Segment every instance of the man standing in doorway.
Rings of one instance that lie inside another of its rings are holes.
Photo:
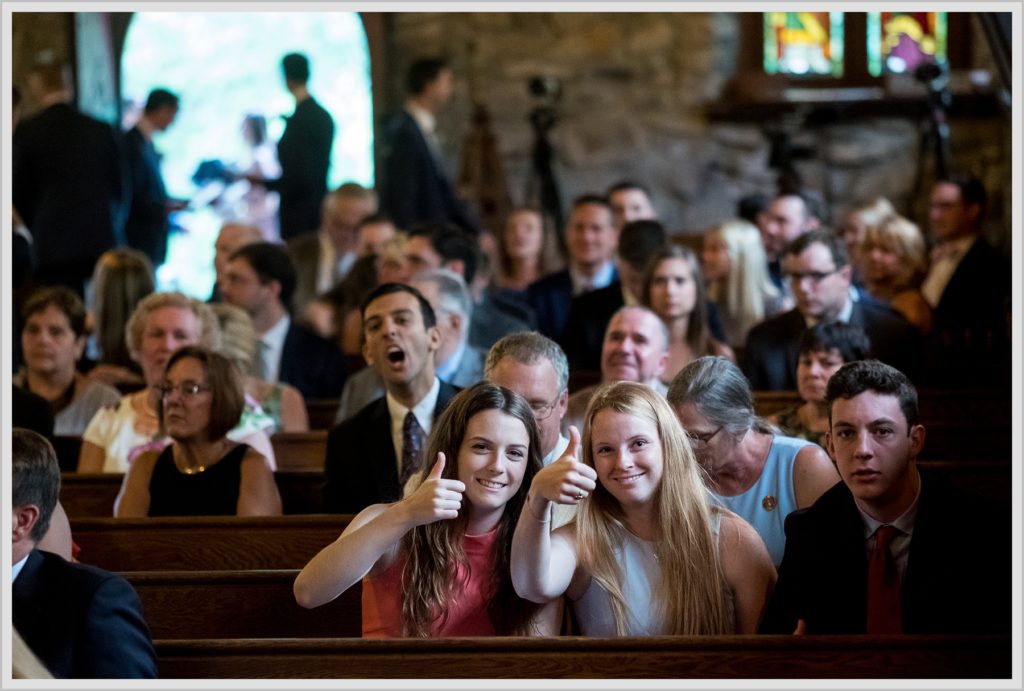
[[[381,209],[392,217],[398,228],[408,229],[416,224],[430,222],[451,222],[474,234],[479,233],[479,225],[455,194],[444,168],[442,155],[436,133],[436,117],[453,93],[453,75],[445,60],[438,58],[425,58],[416,61],[409,68],[407,79],[409,97],[403,110],[394,115],[385,126],[382,144],[380,186]]]
[[[285,130],[278,144],[278,156],[282,175],[276,179],[264,179],[253,176],[246,176],[250,183],[263,185],[280,194],[279,214],[281,239],[285,241],[304,232],[315,231],[320,227],[321,205],[327,190],[327,178],[335,126],[330,115],[310,94],[307,87],[310,74],[309,62],[305,55],[291,52],[281,60],[286,87],[296,100],[295,112],[287,121]]]

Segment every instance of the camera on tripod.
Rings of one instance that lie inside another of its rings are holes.
[[[945,65],[935,62],[925,62],[917,66],[913,73],[915,80],[923,84],[928,91],[929,97],[933,102],[948,108],[951,101],[949,86],[950,79],[948,69]]]
[[[534,128],[542,133],[551,129],[557,120],[556,106],[561,96],[561,84],[557,77],[549,76],[534,76],[529,81],[529,91],[540,103],[530,112],[530,121]]]

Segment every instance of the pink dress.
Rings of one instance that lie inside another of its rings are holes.
[[[486,613],[490,598],[494,547],[497,533],[497,529],[482,535],[465,535],[463,547],[470,567],[458,566],[456,578],[462,589],[449,605],[448,620],[442,628],[433,627],[431,635],[437,637],[468,636],[490,636],[497,635]],[[376,577],[367,576],[363,579],[362,602],[362,634],[364,638],[390,638],[402,636],[401,612],[404,594],[401,582],[405,559],[400,557],[387,569]]]

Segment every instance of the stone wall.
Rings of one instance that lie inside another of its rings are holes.
[[[532,132],[527,118],[536,104],[526,85],[533,75],[553,75],[563,83],[559,119],[551,138],[558,152],[557,169],[564,203],[583,192],[602,191],[621,178],[637,179],[651,187],[656,205],[672,230],[697,233],[734,212],[736,201],[746,193],[771,190],[777,173],[768,166],[769,143],[759,121],[708,118],[708,108],[720,101],[727,82],[736,70],[740,38],[739,15],[729,13],[562,13],[447,13],[397,14],[390,16],[390,69],[393,82],[400,85],[405,67],[416,57],[442,53],[451,60],[460,84],[442,119],[439,130],[454,168],[469,121],[470,89],[490,110],[513,200],[523,197],[529,170]],[[809,146],[815,154],[797,165],[806,182],[821,193],[836,219],[851,200],[883,194],[921,221],[924,210],[920,197],[914,198],[914,183],[919,161],[920,119],[916,112],[845,118],[814,126],[798,126],[794,144]],[[1008,238],[1009,208],[1001,200],[1010,190],[1009,127],[1000,116],[952,122],[953,163],[984,174],[994,196],[996,221]],[[974,62],[985,67],[991,64],[982,36],[975,26]]]
[[[563,84],[557,124],[552,132],[564,205],[581,192],[602,191],[621,178],[637,179],[651,187],[655,202],[671,230],[696,233],[734,212],[736,201],[746,193],[772,190],[777,172],[768,167],[769,144],[759,120],[710,118],[708,111],[721,101],[727,82],[736,73],[740,46],[740,20],[736,13],[397,13],[385,15],[384,44],[374,54],[386,56],[386,79],[375,86],[396,107],[407,65],[418,56],[447,54],[459,79],[456,95],[441,118],[440,133],[454,174],[470,121],[471,91],[489,108],[513,201],[521,201],[527,184],[533,133],[528,118],[537,103],[527,88],[531,76],[556,76]],[[821,193],[836,218],[849,201],[882,193],[917,220],[924,220],[922,197],[913,198],[919,158],[919,116],[890,112],[884,116],[847,117],[810,127],[797,122],[795,144],[808,146],[815,154],[797,165],[807,182]],[[982,174],[993,197],[992,238],[1009,248],[1011,128],[1006,117],[996,116],[952,120],[953,165]],[[75,53],[71,43],[71,16],[66,13],[14,13],[12,45],[14,82],[20,85],[30,62],[44,49],[64,60]],[[972,64],[991,69],[993,64],[977,21],[972,22]]]

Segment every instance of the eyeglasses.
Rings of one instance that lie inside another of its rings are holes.
[[[197,395],[200,393],[210,391],[210,387],[199,384],[195,382],[187,381],[177,385],[175,385],[165,382],[156,388],[159,393],[161,398],[167,398],[172,392],[177,391],[185,398],[189,398]]]
[[[788,272],[784,275],[792,284],[800,284],[805,278],[810,280],[811,283],[816,285],[828,277],[839,272],[839,268],[826,272]]]
[[[700,433],[688,431],[685,433],[692,446],[703,446],[709,443],[716,434],[724,428],[721,426],[714,431],[709,433]]]
[[[542,421],[547,419],[553,411],[562,395],[560,391],[550,403],[538,405],[534,403],[529,403],[533,413],[536,421]]]

